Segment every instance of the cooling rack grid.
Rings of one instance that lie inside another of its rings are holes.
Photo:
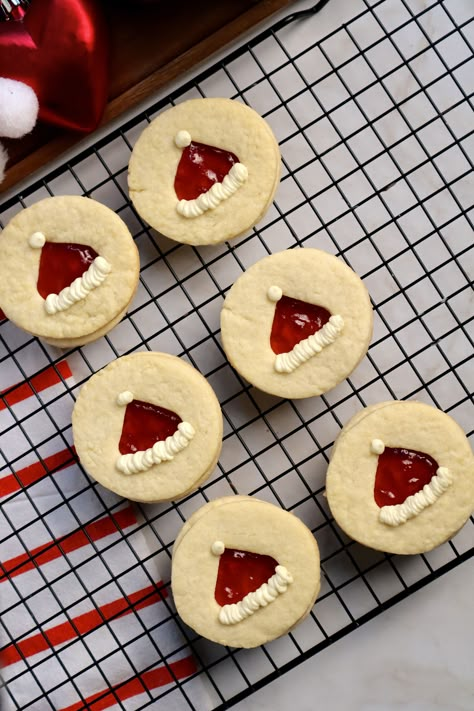
[[[297,1],[294,12],[102,138],[68,162],[0,205],[2,226],[23,207],[51,194],[85,194],[110,206],[126,221],[140,249],[141,271],[139,292],[123,322],[97,343],[65,352],[38,342],[5,321],[0,325],[0,442],[1,638],[5,709],[55,710],[164,708],[177,710],[226,708],[468,558],[474,551],[474,528],[472,518],[453,540],[425,555],[402,557],[373,552],[349,540],[333,522],[324,497],[324,478],[331,446],[343,423],[362,406],[389,399],[416,399],[436,405],[454,417],[472,438],[473,430],[473,163],[474,20],[468,0],[330,0],[312,9]],[[232,650],[208,643],[183,626],[175,613],[169,591],[171,546],[184,520],[206,501],[230,493],[251,494],[294,512],[314,531],[322,554],[323,585],[312,614],[289,635],[255,650]],[[130,504],[91,482],[76,462],[69,421],[76,393],[90,375],[120,355],[146,349],[166,351],[187,359],[207,377],[220,399],[224,416],[224,444],[217,471],[199,491],[177,503],[146,506]],[[371,294],[375,313],[375,333],[368,355],[349,379],[323,397],[289,402],[262,394],[242,380],[227,363],[220,344],[219,315],[225,293],[244,269],[267,254],[297,246],[322,248],[337,255],[361,275]],[[227,96],[250,104],[270,123],[279,141],[283,159],[282,181],[273,206],[251,234],[217,247],[190,248],[173,243],[148,228],[130,206],[126,184],[127,163],[136,138],[155,114],[175,103],[198,96]]]

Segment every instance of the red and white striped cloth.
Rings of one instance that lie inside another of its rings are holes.
[[[178,711],[194,707],[205,710],[212,707],[206,684],[172,614],[168,589],[161,581],[169,578],[169,557],[154,556],[153,541],[137,508],[100,487],[92,487],[77,462],[71,441],[70,415],[74,401],[67,390],[75,383],[71,365],[65,360],[39,371],[27,380],[18,381],[18,368],[10,356],[0,365],[0,449],[2,453],[0,476],[0,600],[2,612],[0,632],[0,661],[5,687],[2,699],[3,710],[18,709],[69,711],[144,707],[165,692],[164,707]],[[190,677],[182,693],[175,681]]]

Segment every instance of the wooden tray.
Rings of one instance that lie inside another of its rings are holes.
[[[104,0],[104,8],[111,35],[111,62],[109,99],[101,125],[113,119],[224,46],[280,9],[291,4],[294,0],[234,0],[227,2],[184,0],[175,1],[157,0],[153,3],[133,0],[123,3],[112,0]],[[79,141],[83,136],[38,123],[33,132],[20,140],[5,141],[10,158],[4,181],[0,186],[0,192],[7,190]]]

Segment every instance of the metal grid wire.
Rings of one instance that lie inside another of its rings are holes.
[[[110,206],[128,224],[140,250],[141,271],[139,291],[124,321],[99,342],[65,353],[31,338],[5,321],[0,327],[0,374],[18,385],[3,392],[1,416],[2,552],[15,551],[1,568],[2,645],[18,662],[5,670],[7,708],[63,709],[63,697],[79,700],[72,708],[95,708],[85,691],[91,675],[98,675],[97,707],[148,708],[162,700],[168,709],[226,708],[473,554],[474,527],[471,519],[453,540],[425,555],[402,557],[373,552],[347,539],[331,518],[324,496],[324,478],[331,446],[343,423],[362,406],[388,399],[416,399],[431,403],[453,416],[472,437],[473,269],[472,221],[473,177],[473,21],[468,2],[388,0],[331,1],[316,18],[315,9],[286,18],[38,182],[0,206],[2,224],[23,207],[51,194],[85,194]],[[297,514],[314,532],[322,552],[322,591],[310,616],[290,634],[256,650],[230,650],[199,639],[177,619],[169,593],[171,549],[182,522],[207,500],[233,493],[252,494]],[[146,349],[169,352],[187,359],[206,376],[221,401],[225,425],[222,455],[214,475],[200,490],[177,503],[132,506],[89,480],[77,463],[71,439],[70,415],[78,390],[91,374],[120,355]],[[220,342],[219,312],[227,290],[245,268],[267,254],[296,246],[319,247],[337,255],[361,275],[371,294],[375,312],[375,334],[367,357],[348,380],[321,398],[289,402],[263,394],[243,381],[226,362]],[[150,229],[131,208],[126,187],[127,164],[134,141],[155,114],[184,99],[201,96],[228,96],[250,104],[269,121],[280,143],[284,169],[280,188],[269,214],[250,234],[222,246],[195,248],[175,244]],[[175,660],[188,658],[189,648],[198,665],[181,674]],[[155,684],[151,672],[159,664],[171,684]],[[41,638],[40,654],[29,655],[25,639]],[[59,645],[47,630],[66,628],[71,632]],[[159,601],[160,614],[147,615],[147,603]],[[152,653],[144,662],[139,647],[145,641]],[[124,670],[121,685],[113,682],[117,664]],[[51,577],[47,561],[61,561]],[[84,627],[84,609],[96,617]],[[121,599],[120,609],[102,602]],[[126,615],[126,632],[115,623]]]

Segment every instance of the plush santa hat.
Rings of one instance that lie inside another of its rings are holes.
[[[32,88],[22,82],[0,77],[0,138],[20,138],[31,131],[36,123],[39,107],[36,95]],[[6,150],[0,141],[0,183],[3,179],[6,163],[8,158]]]

